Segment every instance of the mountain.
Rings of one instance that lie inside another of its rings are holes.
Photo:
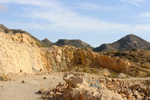
[[[41,41],[48,47],[53,45],[53,43],[47,38],[46,38]]]
[[[128,35],[113,43],[107,44],[103,44],[100,46],[96,48],[94,48],[88,44],[78,39],[71,40],[65,39],[59,39],[56,43],[52,43],[51,41],[46,38],[45,39],[41,41],[29,33],[23,30],[19,29],[10,29],[5,26],[1,24],[0,25],[0,32],[3,32],[7,34],[15,34],[19,33],[21,34],[25,34],[29,36],[34,39],[37,43],[38,46],[41,47],[49,47],[53,45],[60,46],[66,45],[70,45],[78,48],[93,49],[93,50],[94,51],[100,52],[113,51],[130,51],[134,49],[137,49],[150,50],[150,43],[141,38],[137,36],[132,34]]]
[[[102,45],[98,47],[93,49],[93,51],[103,52],[112,51],[118,51],[116,49],[112,47],[108,44],[102,44]]]
[[[102,44],[102,45],[98,47],[93,49],[93,51],[101,52],[102,51],[130,51],[134,49],[137,49],[150,50],[150,43],[143,39],[135,35],[131,34],[129,35],[128,35],[113,43],[107,44]]]
[[[93,47],[86,43],[78,39],[71,40],[65,39],[59,39],[55,44],[55,45],[60,46],[66,45],[70,45],[78,48],[79,46],[81,48],[92,49]]]
[[[89,49],[93,49],[93,47],[86,43],[78,39],[74,40],[60,39],[55,43],[53,43],[49,40],[46,38],[45,39],[41,41],[29,33],[23,30],[19,29],[9,29],[5,26],[1,24],[0,25],[0,32],[3,32],[7,34],[15,34],[19,33],[22,34],[26,34],[35,40],[40,47],[49,47],[53,45],[60,46],[66,45],[70,45],[76,47],[84,48]]]

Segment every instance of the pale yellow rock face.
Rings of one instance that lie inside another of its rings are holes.
[[[35,41],[33,40],[28,36],[24,34],[19,34],[13,35],[2,33],[0,33],[0,74],[17,73],[19,73],[21,69],[22,71],[23,72],[28,73],[32,73],[34,68],[38,70],[43,69],[44,63],[45,62],[41,54],[41,52],[40,48],[37,48],[35,44]]]
[[[127,61],[124,61],[118,58],[112,58],[108,56],[102,55],[99,54],[92,51],[86,51],[82,49],[78,48],[75,48],[71,46],[65,46],[61,47],[53,46],[50,48],[48,48],[45,55],[48,63],[47,69],[49,69],[51,68],[55,70],[59,70],[67,68],[73,68],[75,66],[79,66],[81,65],[86,67],[86,66],[90,67],[94,67],[98,68],[100,67],[112,69],[116,71],[124,71],[129,65]]]
[[[81,66],[96,67],[98,68],[101,67],[112,69],[116,71],[121,71],[127,68],[128,64],[129,63],[118,58],[113,58],[99,54],[89,50],[87,51],[83,49],[70,46],[65,46],[59,47],[55,46],[49,47],[51,48],[38,47],[38,43],[29,36],[25,34],[19,34],[21,33],[14,34],[10,34],[0,33],[0,74],[16,73],[23,72],[28,73],[37,72],[42,69],[44,71],[49,71],[53,69],[55,71],[60,71],[68,68],[72,69],[73,67],[83,65]]]

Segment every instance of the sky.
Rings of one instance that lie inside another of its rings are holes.
[[[111,43],[129,34],[134,34],[150,42],[150,0],[0,0],[0,23],[6,26],[11,29],[21,29],[27,31],[37,38],[41,40],[47,37],[50,41],[55,42],[59,39],[80,39],[85,42],[95,47],[97,47],[104,43]]]

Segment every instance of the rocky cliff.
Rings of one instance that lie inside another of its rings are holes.
[[[56,47],[58,46],[53,46],[50,48],[48,48],[45,55],[48,63],[48,68],[46,69],[51,69],[51,68],[58,71],[60,70],[77,67],[83,66],[83,67],[100,68],[107,68],[111,69],[115,71],[119,71],[119,72],[123,71],[129,66],[129,62],[121,60],[122,59],[116,58],[112,58],[108,56],[97,54],[99,53],[95,53],[92,51],[86,51],[82,49],[80,49],[70,46]]]
[[[43,55],[41,53],[41,49],[37,47],[36,41],[35,41],[27,35],[25,34],[6,34],[1,32],[0,35],[0,72],[1,74],[11,73],[20,73],[18,72],[32,73],[34,71],[38,70],[43,69],[44,63],[45,63]]]
[[[52,71],[50,70],[59,71],[69,71],[67,70],[81,71],[91,73],[95,73],[99,74],[100,70],[104,68],[106,68],[110,70],[108,71],[118,72],[122,72],[127,74],[136,76],[141,75],[148,76],[150,71],[147,69],[141,68],[138,64],[134,64],[130,62],[130,59],[124,60],[120,58],[122,57],[106,55],[102,53],[96,53],[89,49],[76,48],[72,46],[65,45],[60,47],[56,46],[46,47],[42,47],[38,46],[40,45],[38,41],[32,37],[32,35],[26,33],[26,32],[19,30],[11,30],[6,27],[2,25],[0,25],[0,74],[19,73],[31,73],[45,71]],[[112,49],[110,45],[105,44],[104,46],[103,44],[103,48],[107,50],[107,48],[114,50]],[[82,45],[82,41],[77,41],[81,42]],[[140,74],[140,73],[144,73],[145,74]],[[131,40],[130,37],[129,40]]]
[[[80,65],[84,66],[88,66],[94,68],[101,68],[99,67],[107,68],[111,69],[115,71],[122,71],[127,68],[128,64],[129,63],[118,58],[112,58],[108,56],[101,55],[90,50],[87,51],[82,49],[76,48],[72,46],[63,46],[61,47],[53,46],[49,48],[40,47],[39,48],[37,43],[34,39],[29,36],[25,34],[7,34],[1,31],[0,36],[0,62],[0,73],[17,73],[21,72],[30,73],[41,71],[47,71],[52,70],[59,71],[70,68],[70,69],[74,67],[75,66],[80,66]]]

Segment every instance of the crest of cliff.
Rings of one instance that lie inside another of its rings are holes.
[[[36,41],[36,44],[40,47],[45,47],[46,45],[46,44],[42,42],[38,39],[29,33],[23,30],[19,29],[9,29],[5,26],[1,24],[0,25],[0,32],[2,32],[8,34],[15,34],[19,33],[20,34],[25,34],[32,38]]]
[[[102,52],[109,51],[130,51],[134,49],[135,49],[150,50],[150,43],[143,39],[139,37],[132,34],[128,35],[113,43],[108,44],[104,44],[98,47],[93,49],[95,51],[99,52],[104,51]]]

